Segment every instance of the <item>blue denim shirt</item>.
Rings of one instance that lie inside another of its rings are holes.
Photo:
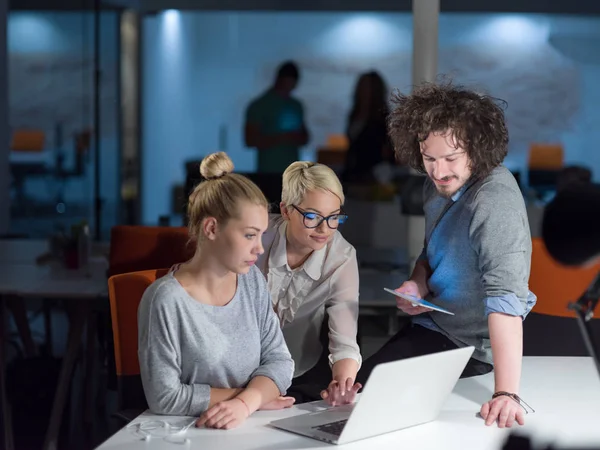
[[[433,271],[427,283],[430,291],[428,300],[453,312],[454,316],[434,311],[414,317],[412,322],[442,333],[459,346],[475,346],[474,359],[493,364],[487,319],[489,314],[497,312],[525,318],[536,302],[536,296],[528,289],[532,247],[528,218],[522,194],[512,174],[503,166],[499,166],[486,178],[466,185],[450,198],[440,196],[430,179],[426,181],[424,189],[424,207],[426,223],[425,246],[419,259],[425,259]]]

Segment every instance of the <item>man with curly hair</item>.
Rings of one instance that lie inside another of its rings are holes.
[[[381,350],[364,362],[357,380],[363,384],[373,368],[380,363],[466,346],[475,346],[474,352],[461,377],[468,377],[495,371],[495,395],[482,406],[480,412],[487,426],[497,422],[499,427],[510,427],[516,422],[523,425],[525,411],[518,396],[522,356],[522,322],[536,302],[536,297],[528,288],[532,247],[528,218],[523,197],[514,176],[502,164],[507,153],[508,133],[501,103],[488,96],[446,83],[442,84],[425,84],[415,89],[411,95],[396,94],[389,120],[389,131],[398,159],[427,176],[424,188],[424,208],[426,224],[424,248],[409,279],[396,290],[428,300],[456,314],[450,315],[417,306],[401,298],[397,298],[397,307],[412,317],[411,324],[400,331]]]

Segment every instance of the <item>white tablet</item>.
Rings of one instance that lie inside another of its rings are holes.
[[[411,302],[413,306],[421,306],[433,310],[447,314],[454,315],[454,313],[447,310],[431,303],[423,299],[418,298],[408,294],[398,292],[394,290],[388,288],[384,288],[384,290],[392,294],[407,300]]]

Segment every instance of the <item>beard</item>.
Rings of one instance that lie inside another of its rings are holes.
[[[450,198],[457,192],[466,184],[467,180],[464,180],[457,177],[446,177],[439,180],[442,181],[448,181],[453,180],[452,184],[448,185],[441,185],[434,183],[436,189],[441,196],[445,198]]]

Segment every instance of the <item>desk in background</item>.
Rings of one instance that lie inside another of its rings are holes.
[[[56,264],[40,265],[36,264],[36,258],[48,250],[48,242],[41,240],[0,240],[0,329],[1,345],[5,346],[6,301],[9,296],[17,302],[22,302],[26,297],[51,298],[62,300],[69,316],[70,324],[67,344],[44,445],[44,449],[55,450],[68,391],[84,332],[87,326],[86,380],[91,380],[95,332],[95,321],[89,319],[93,304],[107,298],[107,290],[106,270],[109,264],[103,254],[107,253],[107,246],[94,244],[89,266],[85,269],[69,270]],[[3,347],[0,351],[0,365],[2,372],[0,376],[0,394],[3,412],[5,436],[3,449],[11,450],[13,446],[9,406],[7,401],[5,381],[3,376],[5,367]],[[86,386],[85,399],[85,423],[91,423],[92,386],[90,381]],[[32,342],[29,329],[23,330],[22,337],[27,348],[27,341]],[[26,317],[22,317],[20,323],[28,328]]]

